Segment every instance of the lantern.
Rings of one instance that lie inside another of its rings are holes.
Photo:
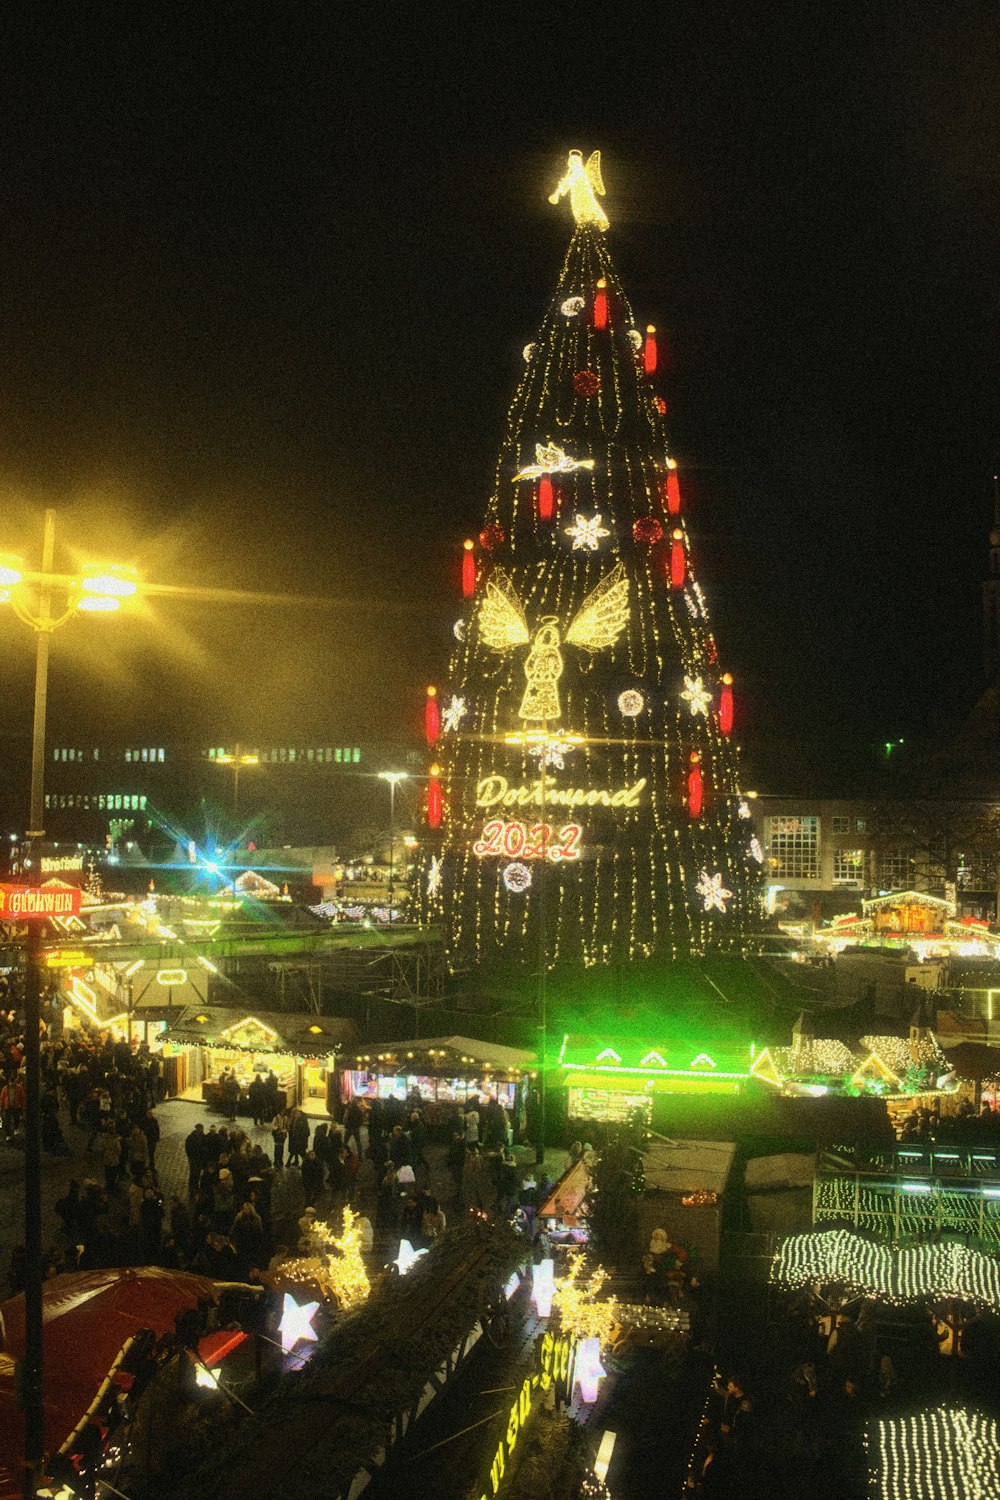
[[[464,549],[462,564],[462,590],[464,598],[470,598],[474,594],[477,580],[477,571],[474,553],[474,543],[470,538],[463,543]]]
[[[668,514],[673,515],[679,515],[681,508],[681,499],[676,464],[671,463],[668,472],[666,482],[666,503]]]
[[[683,587],[686,574],[686,557],[683,537],[683,533],[679,528],[672,532],[669,569],[671,587],[677,589]]]
[[[702,810],[704,788],[702,774],[700,766],[700,753],[692,752],[690,758],[690,768],[687,781],[688,805],[689,816],[693,819],[699,819]]]
[[[593,305],[593,325],[595,329],[606,329],[608,321],[608,304],[605,278],[598,279]]]
[[[436,687],[432,685],[427,687],[425,705],[425,733],[428,744],[433,745],[437,740],[440,730],[440,713]]]
[[[725,673],[723,677],[719,700],[718,721],[720,732],[725,735],[730,735],[733,725],[733,680],[731,674]]]
[[[427,818],[429,828],[436,829],[440,826],[442,813],[442,794],[440,782],[440,767],[436,765],[431,765],[429,773],[427,801]]]
[[[656,331],[654,325],[647,325],[645,338],[643,346],[643,367],[646,374],[651,376],[655,373],[657,365],[657,348],[655,335]]]
[[[546,522],[552,519],[554,508],[554,488],[551,478],[547,473],[539,477],[538,490],[538,515],[540,520]]]

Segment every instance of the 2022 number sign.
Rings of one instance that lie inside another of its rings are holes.
[[[580,857],[579,842],[583,831],[581,825],[574,823],[555,828],[547,824],[526,825],[520,821],[489,820],[483,827],[482,836],[473,843],[473,853],[480,857],[498,857],[527,860],[545,858],[554,862],[575,860]]]

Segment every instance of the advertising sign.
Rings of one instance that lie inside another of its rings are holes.
[[[0,920],[32,920],[73,915],[80,911],[81,892],[78,888],[60,887],[44,888],[10,885],[0,885]]]

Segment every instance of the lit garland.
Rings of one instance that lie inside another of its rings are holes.
[[[725,685],[683,518],[671,507],[678,487],[639,328],[606,247],[600,215],[592,217],[586,166],[566,191],[583,214],[512,404],[483,525],[501,542],[480,557],[481,577],[465,609],[443,692],[463,699],[468,710],[460,725],[440,741],[441,830],[421,850],[421,869],[444,854],[440,884],[417,880],[417,918],[443,927],[449,960],[456,967],[503,958],[524,964],[536,963],[543,913],[547,961],[592,964],[703,953],[708,947],[737,951],[757,918],[760,871],[739,824],[739,747],[720,728],[717,713],[699,712],[680,699],[677,686],[688,678],[715,702]],[[563,791],[562,767],[552,760],[537,768],[528,745],[509,741],[528,709],[553,740],[571,729],[581,741],[573,756],[573,788],[646,786],[642,801],[610,812],[600,805],[587,807],[579,861],[538,868],[531,891],[508,889],[502,861],[478,859],[471,847],[483,832],[475,791],[489,777],[504,777],[509,787],[541,783],[538,821],[546,823],[548,800]],[[612,638],[574,647],[569,631],[585,602],[613,569],[621,568],[627,608]],[[686,586],[673,592],[664,573],[672,538],[649,544],[651,518],[661,526],[668,508],[683,551]],[[576,516],[599,518],[600,550],[568,545],[563,532]],[[695,888],[700,871],[725,872],[723,906],[705,907]],[[691,754],[698,754],[703,796],[698,816],[688,816],[687,779]],[[541,517],[536,488],[543,478],[558,483],[557,524]],[[584,396],[573,385],[580,371],[592,372],[600,384]]]
[[[978,1412],[943,1405],[911,1416],[886,1418],[872,1423],[867,1434],[868,1461],[872,1476],[872,1493],[882,1500],[986,1500],[1000,1500],[1000,1434],[996,1420]]]
[[[895,1250],[862,1239],[848,1230],[840,1229],[790,1236],[778,1247],[770,1272],[770,1282],[786,1289],[812,1283],[840,1283],[890,1304],[949,1298],[972,1302],[1000,1311],[1000,1263],[990,1255],[955,1244],[923,1244]]]
[[[596,1300],[607,1280],[607,1272],[598,1267],[586,1282],[581,1281],[586,1259],[579,1252],[570,1258],[566,1274],[556,1281],[552,1304],[553,1311],[558,1314],[561,1331],[579,1341],[597,1337],[603,1350],[612,1348],[633,1330],[677,1333],[687,1329],[689,1320],[685,1312],[674,1308],[622,1302],[614,1297],[601,1301]]]
[[[1000,1200],[993,1196],[997,1190],[991,1186],[974,1191],[951,1191],[925,1181],[908,1183],[899,1194],[887,1193],[884,1186],[860,1185],[851,1177],[819,1177],[815,1189],[815,1220],[817,1224],[850,1224],[885,1236],[946,1231],[972,1236],[1000,1254]]]

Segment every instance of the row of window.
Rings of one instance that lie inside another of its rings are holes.
[[[768,820],[768,867],[773,879],[820,879],[822,875],[820,858],[820,818],[816,816],[773,817]],[[869,856],[870,882],[887,891],[909,889],[915,883],[914,854],[905,848],[890,848]],[[866,851],[862,848],[835,847],[832,856],[832,879],[835,884],[866,884]],[[995,876],[968,866],[960,855],[957,882],[960,886],[971,886],[977,883],[992,884]],[[849,819],[835,817],[830,820],[834,834],[849,832]],[[856,819],[857,832],[865,832],[865,819]],[[935,864],[932,854],[928,863]]]
[[[361,761],[361,751],[359,747],[310,747],[306,748],[286,747],[278,747],[259,752],[255,750],[246,752],[262,762],[276,763],[357,764]],[[212,747],[207,754],[210,760],[224,760],[230,752],[223,747]]]
[[[832,815],[831,820],[831,830],[834,835],[849,835],[851,831],[852,817],[844,815]],[[855,832],[864,833],[867,827],[867,820],[863,817],[859,817],[853,820]]]
[[[127,763],[163,763],[165,759],[165,752],[163,747],[144,747],[140,749],[126,749],[124,758]]]
[[[85,760],[97,761],[100,757],[99,749],[95,747],[89,752],[76,748],[59,747],[53,750],[53,761],[58,762],[81,762]]]
[[[47,810],[77,809],[87,811],[93,810],[112,811],[145,811],[147,804],[147,796],[138,794],[53,794],[45,794],[45,806]]]

